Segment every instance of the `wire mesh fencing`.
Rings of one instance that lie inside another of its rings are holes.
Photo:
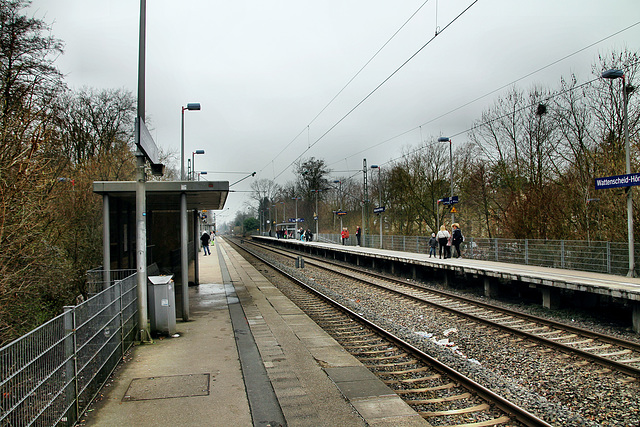
[[[0,410],[0,426],[72,426],[91,402],[123,356],[133,343],[137,329],[136,321],[137,305],[137,280],[135,274],[122,279],[78,305],[65,307],[64,313],[0,349],[0,395],[2,399]]]
[[[617,275],[627,275],[629,268],[628,244],[615,242],[527,239],[477,238],[467,238],[461,245],[462,256],[466,258],[490,261],[593,272]],[[421,236],[410,236],[388,235],[369,234],[361,242],[362,246],[405,252],[422,253],[429,253],[429,237]],[[316,240],[326,243],[342,244],[342,240],[339,234],[319,234]],[[350,236],[344,244],[353,246],[357,244],[355,236]],[[640,245],[635,245],[635,254],[640,254]],[[636,266],[639,261],[636,257]]]

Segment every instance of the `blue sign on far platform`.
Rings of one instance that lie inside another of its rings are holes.
[[[629,174],[599,178],[595,178],[595,190],[610,188],[636,186],[640,185],[640,173],[636,173],[634,174]]]
[[[443,198],[438,201],[444,205],[447,205],[454,204],[459,202],[458,196],[453,196],[453,197],[450,201],[450,198],[448,197]]]

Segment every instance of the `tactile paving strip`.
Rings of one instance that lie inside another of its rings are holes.
[[[133,379],[122,400],[125,401],[134,401],[188,397],[210,395],[210,373],[205,374],[196,374],[172,376],[165,376]]]

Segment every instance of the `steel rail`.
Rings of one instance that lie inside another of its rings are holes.
[[[418,348],[373,322],[367,319],[345,306],[303,282],[259,255],[233,242],[236,246],[249,253],[287,278],[328,303],[371,328],[381,335],[424,361],[435,369],[454,379],[464,387],[476,393],[484,399],[494,404],[508,415],[530,427],[551,427],[551,425],[525,409],[506,399],[454,369],[439,361]]]
[[[438,308],[500,329],[559,350],[565,353],[574,354],[605,367],[609,368],[640,379],[640,369],[573,347],[504,325],[449,307],[373,283],[358,279],[365,283]],[[320,260],[313,258],[317,261],[364,274],[403,285],[417,288],[423,291],[437,294],[512,316],[526,319],[556,328],[578,333],[584,336],[640,352],[640,344],[600,334],[580,328],[522,313],[446,292],[427,288],[394,278],[368,271],[346,266],[326,260]],[[354,280],[354,278],[343,273],[337,272],[328,267],[320,265],[308,260],[307,264],[330,271],[335,274],[342,274]]]

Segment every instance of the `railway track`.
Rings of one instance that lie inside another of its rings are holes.
[[[605,369],[617,371],[628,375],[632,381],[640,378],[640,344],[565,324],[500,307],[440,290],[429,288],[413,283],[407,283],[406,279],[399,279],[315,257],[305,254],[306,264],[329,271],[333,274],[341,274],[352,280],[356,280],[402,298],[430,306],[506,332],[535,343],[546,346],[600,365]],[[298,257],[299,253],[251,243],[288,257]]]
[[[281,290],[348,351],[370,369],[432,425],[437,426],[495,426],[499,425],[522,426],[549,426],[550,424],[435,359],[399,337],[297,279],[255,252],[243,246],[235,245],[242,252],[247,252],[285,277],[296,285]]]

